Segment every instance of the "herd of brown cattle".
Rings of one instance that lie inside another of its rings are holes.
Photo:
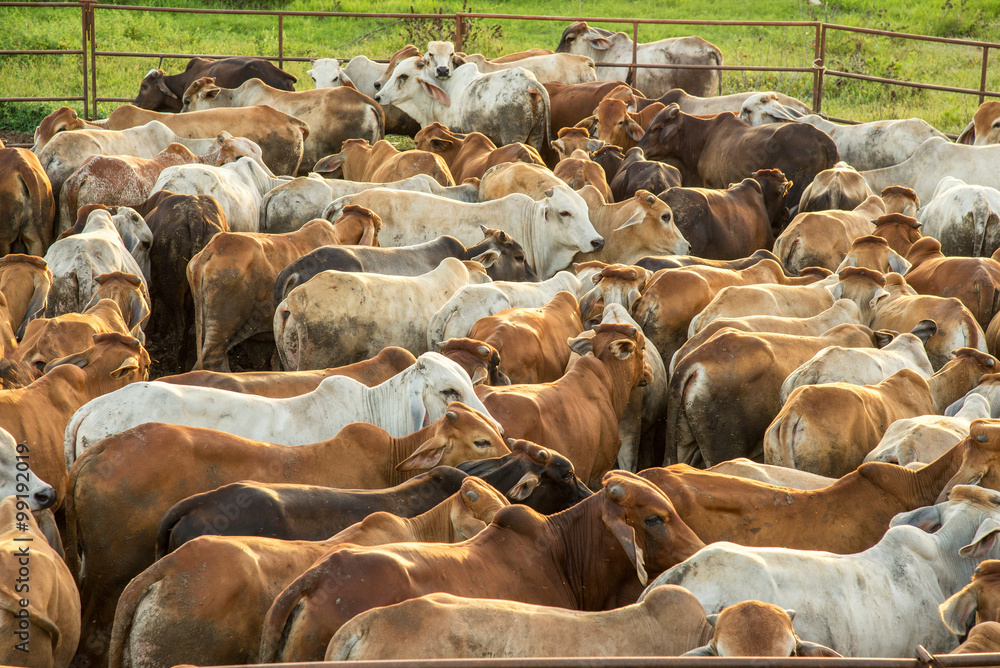
[[[1000,496],[961,485],[1000,491],[1000,277],[1000,263],[983,229],[977,258],[944,254],[939,239],[921,235],[920,200],[907,182],[873,192],[866,177],[841,160],[840,142],[808,122],[747,123],[746,110],[757,101],[809,114],[807,106],[782,94],[715,96],[715,78],[691,96],[676,85],[655,101],[621,80],[605,81],[573,41],[612,55],[619,36],[579,23],[567,28],[558,52],[583,54],[516,67],[557,53],[538,49],[492,61],[456,53],[447,41],[399,51],[368,95],[355,69],[317,60],[312,77],[333,87],[295,93],[295,78],[257,58],[194,59],[179,76],[150,71],[137,98],[104,121],[87,122],[65,106],[41,122],[33,151],[0,147],[0,490],[0,544],[2,664],[30,666],[174,666],[329,660],[562,656],[791,656],[914,655],[918,647],[822,635],[814,619],[855,614],[851,608],[798,608],[810,593],[787,584],[769,601],[748,583],[787,576],[785,563],[817,550],[885,562],[903,540],[940,540],[949,556],[933,562],[955,582],[905,600],[860,599],[935,629],[925,642],[932,652],[1000,652]],[[434,105],[461,99],[458,84],[516,70],[529,78],[564,66],[589,82],[544,81],[545,141],[497,145],[486,133],[410,118],[402,93],[412,72]],[[980,144],[1000,106],[986,103],[966,134]],[[383,138],[387,128],[412,128],[417,149],[401,151]],[[752,566],[718,566],[758,548],[778,548]],[[986,518],[953,540],[956,512]],[[831,568],[810,573],[817,583],[852,579]],[[16,585],[25,574],[24,543],[30,540],[30,589]],[[919,575],[904,572],[893,586],[925,587]],[[191,110],[223,99],[235,108]]]

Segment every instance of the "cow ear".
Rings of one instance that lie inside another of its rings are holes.
[[[141,323],[148,317],[150,312],[147,301],[137,289],[132,295],[130,303],[130,320],[128,324],[130,331],[134,336],[136,333],[136,329],[140,327]]]
[[[973,145],[976,138],[975,127],[974,122],[970,122],[956,140],[957,144]]]
[[[214,99],[218,96],[221,91],[221,88],[211,88],[203,91],[203,96],[206,100],[210,100]]]
[[[666,143],[672,136],[678,132],[678,128],[676,124],[669,124],[664,127],[660,134],[660,143]]]
[[[916,326],[912,329],[910,333],[918,337],[925,346],[930,338],[937,334],[938,328],[937,324],[934,320],[928,319],[919,321]]]
[[[129,372],[140,368],[138,357],[133,356],[123,360],[119,367],[109,373],[110,377],[114,379],[117,379]]]
[[[634,528],[624,520],[625,512],[619,503],[624,499],[625,493],[624,486],[619,482],[613,482],[604,491],[607,505],[602,517],[604,523],[617,539],[635,568],[639,580],[644,587],[648,584],[648,577],[644,564],[644,552],[642,546],[637,543]]]
[[[540,483],[540,478],[538,474],[534,472],[528,472],[513,486],[507,494],[507,497],[514,501],[522,501],[528,498],[534,490]]]
[[[566,152],[564,140],[560,138],[550,142],[551,148],[561,154]]]
[[[638,141],[641,140],[645,133],[644,129],[636,122],[630,120],[626,126],[626,133],[628,137],[634,141]]]
[[[176,94],[171,91],[167,86],[162,76],[156,78],[158,88],[160,92],[169,97],[175,100],[179,99]]]
[[[595,35],[589,34],[584,37],[596,50],[603,51],[610,49],[613,43],[607,38],[602,35]]]
[[[584,356],[588,354],[593,354],[594,350],[593,337],[586,337],[581,335],[577,337],[568,339],[568,345],[572,352],[574,352],[581,356]]]
[[[888,264],[892,271],[904,276],[911,266],[911,263],[894,251],[890,249],[889,251]]]
[[[320,159],[314,166],[312,171],[321,173],[328,172],[333,172],[342,167],[344,161],[340,153],[336,154],[333,154]]]
[[[637,347],[635,342],[627,339],[621,339],[612,342],[609,346],[609,350],[620,360],[625,360],[632,356]]]
[[[939,605],[939,613],[943,622],[950,632],[958,636],[964,636],[975,623],[976,611],[978,604],[977,586],[968,585]]]
[[[430,145],[433,150],[441,151],[445,151],[449,149],[454,145],[454,141],[447,139],[435,138],[431,140]]]
[[[795,655],[801,657],[825,657],[838,658],[842,656],[834,650],[820,644],[802,640],[798,640],[795,649]]]
[[[697,657],[718,656],[717,652],[710,642],[709,644],[703,646],[689,651],[680,655],[682,657]]]
[[[478,262],[487,268],[495,264],[500,259],[500,252],[494,249],[490,249],[471,259]]]
[[[594,153],[604,147],[605,143],[603,140],[595,139],[589,139],[585,145],[586,150],[590,153]]]
[[[827,288],[831,293],[835,302],[837,300],[842,299],[844,287],[842,283],[839,282],[831,286],[827,286]]]
[[[876,330],[874,333],[876,347],[880,349],[888,345],[899,333],[892,330]]]
[[[428,421],[428,412],[423,402],[422,385],[415,383],[410,387],[410,403],[411,417],[413,424],[413,431],[417,431],[423,428]]]
[[[588,131],[588,133],[593,134],[597,127],[598,123],[597,117],[592,115],[583,119],[577,123],[574,127],[582,128]]]
[[[450,107],[451,103],[449,95],[442,89],[436,85],[428,81],[421,77],[417,78],[425,93],[446,107]]]
[[[46,374],[56,367],[64,365],[71,365],[82,369],[86,367],[89,362],[87,356],[83,353],[77,353],[52,361],[45,365],[43,372]]]
[[[885,299],[889,297],[889,294],[884,288],[880,287],[875,291],[873,298],[870,300],[869,305],[871,308],[875,308],[880,300]]]
[[[940,509],[936,505],[922,507],[912,511],[901,513],[894,517],[891,521],[891,526],[909,525],[914,526],[928,533],[932,533],[936,531],[941,527],[942,521]],[[943,501],[940,497],[936,503]]]
[[[442,436],[438,436],[427,441],[421,445],[408,457],[395,466],[395,470],[399,471],[422,470],[434,468],[441,460],[445,451],[449,444],[448,440]]]
[[[621,225],[613,230],[616,232],[633,225],[641,223],[645,217],[645,211],[640,207],[630,218]]]
[[[959,555],[963,557],[978,559],[983,559],[990,553],[997,544],[1000,539],[1000,523],[991,518],[987,518],[980,525],[971,543],[963,547],[959,551]]]

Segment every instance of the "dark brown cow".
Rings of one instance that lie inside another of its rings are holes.
[[[613,146],[603,146],[592,153],[591,158],[600,165],[605,170],[606,179],[610,184],[618,173],[626,157],[620,147],[611,145]],[[679,185],[679,171],[677,177]]]
[[[679,168],[685,186],[723,188],[732,183],[740,181],[760,169],[779,169],[793,185],[787,195],[787,205],[797,207],[802,192],[818,173],[834,166],[840,159],[836,145],[827,134],[808,124],[791,123],[751,126],[729,111],[712,116],[693,116],[682,112],[673,104],[656,115],[639,144],[648,158],[670,162]]]
[[[269,610],[262,635],[260,661],[322,660],[329,639],[348,619],[366,610],[438,591],[482,598],[499,598],[580,610],[605,610],[636,600],[640,584],[689,556],[704,544],[677,518],[665,497],[645,481],[625,472],[613,472],[604,478],[604,490],[565,512],[550,518],[516,506],[500,509],[487,529],[468,541],[454,545],[401,543],[379,548],[340,547],[330,553],[283,591]]]
[[[670,188],[682,186],[681,173],[674,166],[660,162],[647,160],[642,149],[635,146],[627,151],[624,158],[610,182],[612,193],[616,202],[624,201],[635,194],[639,190],[647,190],[654,194],[663,192]]]
[[[167,112],[180,112],[183,106],[182,99],[184,92],[192,82],[201,77],[213,77],[219,86],[227,88],[236,88],[249,79],[258,78],[268,85],[287,91],[292,91],[297,80],[295,76],[281,70],[263,58],[243,57],[233,57],[216,60],[197,57],[189,60],[184,72],[176,75],[167,75],[163,70],[157,69],[151,70],[144,78],[133,104],[144,109]]]
[[[672,188],[660,194],[660,199],[672,209],[678,228],[691,245],[690,254],[713,259],[732,260],[746,257],[760,249],[772,249],[776,235],[788,220],[788,210],[784,203],[792,185],[779,170],[755,171],[752,176],[724,190],[696,188]]]

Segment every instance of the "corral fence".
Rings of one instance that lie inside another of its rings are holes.
[[[815,112],[822,112],[825,84],[828,78],[855,79],[887,85],[976,96],[981,104],[986,98],[1000,98],[1000,91],[987,89],[987,73],[991,50],[1000,50],[1000,44],[987,42],[920,35],[877,29],[831,24],[818,21],[748,21],[614,18],[496,14],[466,12],[421,14],[413,13],[318,12],[269,10],[203,9],[117,5],[84,2],[0,2],[0,10],[9,7],[55,8],[80,14],[80,49],[0,50],[0,56],[34,55],[53,56],[79,55],[80,59],[79,95],[62,97],[0,97],[0,102],[82,102],[84,115],[88,119],[96,116],[98,102],[130,102],[131,98],[100,96],[98,88],[100,59],[112,57],[186,59],[198,56],[216,58],[232,55],[257,55],[283,66],[285,62],[310,61],[309,57],[285,56],[285,20],[291,17],[421,20],[454,22],[454,40],[457,50],[461,51],[470,21],[488,19],[566,23],[584,20],[592,24],[615,24],[630,32],[634,44],[631,64],[597,62],[597,66],[612,65],[654,69],[709,69],[723,71],[799,73],[812,75],[812,107]],[[114,25],[113,14],[120,12],[151,12],[274,17],[277,25],[277,55],[131,52],[101,50],[99,36],[96,29],[98,14],[106,14],[109,20],[106,25]],[[802,66],[731,65],[661,65],[636,63],[636,49],[640,38],[639,27],[655,25],[689,26],[778,27],[802,29],[812,34],[813,52],[803,54]],[[978,89],[904,80],[826,68],[827,38],[834,33],[858,33],[919,42],[929,42],[981,49],[981,75]],[[830,117],[833,121],[854,122],[848,119]]]

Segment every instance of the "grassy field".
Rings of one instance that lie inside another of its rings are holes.
[[[1000,0],[840,0],[812,6],[807,0],[714,1],[694,0],[584,0],[531,2],[524,0],[383,0],[256,0],[150,0],[130,4],[183,7],[403,13],[435,13],[461,11],[515,14],[645,18],[816,21],[1000,43]],[[118,9],[96,11],[97,50],[276,56],[278,51],[277,20],[275,16],[187,15]],[[827,68],[857,73],[968,88],[979,88],[981,49],[912,41],[830,30],[827,40]],[[383,58],[407,43],[422,45],[431,39],[451,39],[455,22],[407,19],[287,17],[284,22],[284,56],[348,58],[360,54]],[[979,105],[975,97],[827,77],[822,111],[830,115],[859,120],[919,116],[946,132],[959,132]],[[727,64],[808,66],[813,59],[814,29],[801,27],[641,26],[640,41],[697,33],[720,47]],[[80,9],[0,7],[0,49],[80,49]],[[5,56],[0,59],[0,97],[80,95],[83,87],[80,56]],[[478,19],[468,26],[464,50],[493,56],[534,46],[554,48],[566,23]],[[159,58],[98,57],[99,96],[133,97],[145,72],[159,65]],[[755,89],[777,89],[811,103],[812,75],[807,73],[725,72],[724,93]],[[60,105],[56,103],[0,103],[0,129],[31,132],[41,116]],[[992,51],[987,88],[1000,91],[1000,52]],[[307,63],[285,63],[305,87],[311,87]],[[165,60],[162,67],[169,72],[180,71],[182,61]],[[99,111],[105,116],[115,105],[103,102]]]

